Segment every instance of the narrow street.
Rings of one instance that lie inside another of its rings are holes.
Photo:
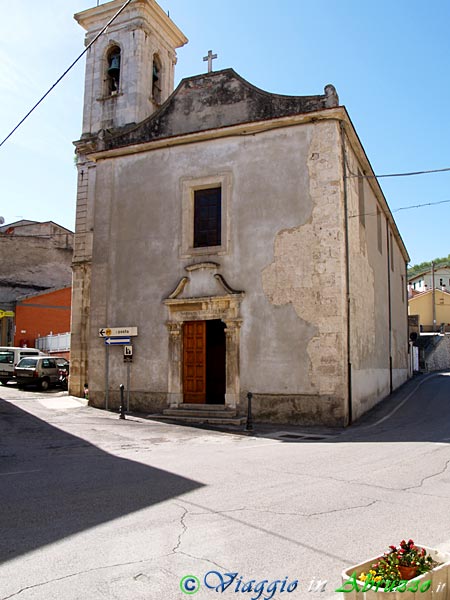
[[[84,406],[82,402],[56,389],[46,393],[17,390],[14,385],[0,388],[0,600],[18,599],[23,600],[177,600],[187,597],[180,589],[180,580],[187,575],[197,576],[200,586],[196,599],[255,599],[258,592],[235,591],[234,583],[220,595],[204,583],[219,585],[218,574],[237,573],[243,581],[286,580],[285,587],[297,580],[296,589],[275,592],[274,599],[343,598],[338,592],[341,570],[387,550],[389,545],[409,538],[427,546],[450,550],[448,519],[450,504],[450,373],[415,378],[359,422],[345,430],[255,426],[254,435],[177,426],[132,416],[123,421],[115,414]],[[315,591],[319,579],[325,591]]]

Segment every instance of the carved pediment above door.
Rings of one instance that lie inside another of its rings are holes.
[[[218,263],[212,262],[202,262],[189,265],[185,267],[188,275],[181,278],[172,292],[166,300],[204,298],[228,295],[241,295],[244,293],[232,288],[219,271],[221,267]]]

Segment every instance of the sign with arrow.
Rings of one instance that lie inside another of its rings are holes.
[[[132,342],[130,336],[115,336],[113,337],[105,337],[104,340],[105,345],[109,346],[112,345],[128,345]]]
[[[120,327],[112,328],[104,327],[98,330],[99,337],[103,338],[112,337],[117,337],[126,336],[130,337],[138,335],[138,327]]]

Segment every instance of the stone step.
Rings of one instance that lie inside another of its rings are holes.
[[[246,421],[246,417],[233,417],[223,418],[215,416],[211,416],[205,415],[197,417],[191,416],[180,416],[162,415],[158,415],[157,419],[161,421],[165,421],[178,423],[195,424],[227,425],[242,426]]]
[[[201,418],[205,417],[216,418],[232,418],[236,416],[236,410],[227,409],[217,410],[211,411],[207,409],[201,409],[197,408],[196,410],[191,409],[189,410],[178,408],[176,409],[163,409],[163,416],[180,416]]]
[[[192,410],[209,410],[213,411],[218,410],[235,410],[226,406],[224,403],[220,404],[211,404],[201,403],[203,404],[195,403],[182,403],[177,407],[181,409]]]

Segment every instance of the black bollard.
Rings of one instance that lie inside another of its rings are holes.
[[[247,395],[248,403],[246,429],[245,427],[246,431],[252,431],[253,429],[252,416],[252,408],[251,403],[253,394],[250,392],[249,391]]]
[[[120,408],[119,410],[120,414],[119,418],[121,419],[125,419],[125,413],[124,394],[124,385],[122,384],[120,384]]]

